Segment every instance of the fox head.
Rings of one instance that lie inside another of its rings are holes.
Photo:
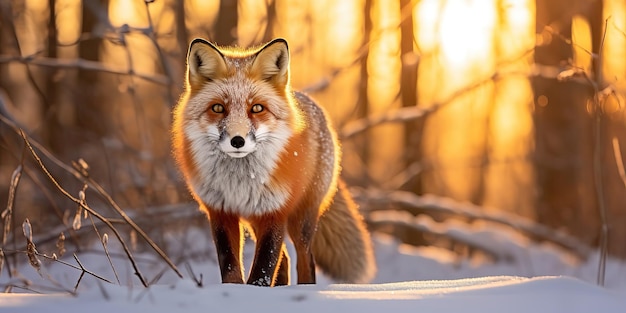
[[[233,158],[244,158],[264,146],[277,151],[298,127],[300,117],[289,86],[289,53],[287,43],[284,39],[276,39],[257,49],[223,48],[214,45],[202,39],[194,39],[190,45],[187,60],[188,67],[186,87],[186,102],[182,110],[187,137],[194,144],[201,145],[206,149],[216,149]]]

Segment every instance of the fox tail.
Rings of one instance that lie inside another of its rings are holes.
[[[338,180],[338,190],[331,205],[319,219],[318,226],[312,245],[313,254],[317,266],[326,274],[337,282],[350,283],[365,283],[371,280],[376,272],[376,265],[370,235],[360,214],[357,207],[343,182]]]

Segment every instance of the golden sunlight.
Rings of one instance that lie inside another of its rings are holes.
[[[314,16],[318,17],[312,21],[316,25],[324,25],[333,36],[326,36],[325,54],[331,57],[329,60],[331,66],[343,67],[353,61],[352,53],[357,51],[362,43],[363,33],[362,27],[363,23],[363,17],[359,14],[355,14],[363,5],[363,0],[338,1],[326,0],[324,1],[316,1],[313,7],[318,12]],[[343,51],[351,53],[336,54],[332,51]]]
[[[367,65],[368,78],[368,98],[371,99],[367,105],[372,114],[380,114],[393,108],[397,108],[402,105],[397,96],[400,91],[400,86],[397,82],[401,71],[400,52],[400,33],[397,26],[400,22],[400,2],[379,0],[373,2],[373,11],[372,20],[374,27]],[[405,143],[401,125],[385,125],[371,131],[370,136],[376,144],[371,146],[368,152],[370,156],[370,175],[382,182],[397,174],[402,168],[401,155],[397,153]]]
[[[592,53],[591,32],[588,21],[581,16],[577,15],[573,17],[572,26],[572,34],[573,50],[574,54],[573,63],[574,66],[583,70],[589,74],[591,70],[592,60]]]
[[[602,69],[603,73],[602,81],[616,85],[619,90],[626,90],[626,58],[623,58],[626,54],[626,5],[624,1],[614,0],[606,0],[604,8],[604,15],[607,20],[606,38],[604,44],[602,55],[603,59]]]
[[[427,162],[431,161],[433,168],[425,177],[426,192],[439,192],[443,190],[452,197],[482,202],[497,207],[504,206],[521,210],[531,206],[531,201],[518,201],[520,197],[508,194],[502,190],[515,190],[521,182],[531,183],[533,179],[532,171],[523,160],[532,146],[532,122],[529,103],[532,99],[532,91],[528,79],[522,76],[504,77],[494,83],[488,79],[496,71],[512,71],[522,74],[528,72],[528,60],[520,57],[534,46],[533,0],[486,1],[476,0],[452,0],[444,1],[421,1],[417,8],[416,31],[418,44],[422,53],[419,70],[418,96],[420,105],[425,106],[443,101],[461,90],[465,90],[462,97],[453,99],[428,120],[425,128],[424,153]],[[482,187],[485,191],[481,199],[473,199]],[[491,161],[484,165],[480,156],[486,154]],[[498,161],[520,159],[517,163]],[[516,203],[510,203],[510,199],[516,199]]]
[[[185,15],[186,17],[185,22],[190,38],[199,37],[207,38],[208,35],[207,31],[214,23],[219,12],[219,0],[179,0],[181,1],[185,1]]]
[[[518,58],[527,51],[533,49],[536,37],[535,32],[535,0],[509,0],[503,2],[498,12],[500,16],[499,20],[497,33],[502,34],[498,40],[498,45],[497,49],[502,59],[509,60]]]
[[[109,16],[111,23],[115,26],[119,26],[126,24],[136,27],[144,27],[148,26],[147,13],[146,15],[145,6],[144,2],[123,0],[110,0],[109,7]]]
[[[239,45],[243,47],[249,47],[253,45],[258,44],[263,40],[263,36],[267,26],[265,22],[267,18],[267,5],[265,2],[254,0],[239,0],[238,7],[238,11],[237,40]]]
[[[58,41],[65,44],[75,42],[80,37],[81,33],[80,17],[81,13],[81,4],[79,0],[57,0],[56,5],[57,19],[56,24],[58,32]]]
[[[492,41],[492,37],[487,35],[493,32],[495,16],[495,5],[494,1],[489,0],[476,0],[472,1],[464,0],[450,0],[445,2],[445,6],[443,10],[440,23],[441,31],[440,38],[443,56],[452,66],[467,64],[471,60],[484,54],[490,47]]]

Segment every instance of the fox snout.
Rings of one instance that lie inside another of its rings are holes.
[[[223,127],[221,132],[219,145],[220,149],[230,157],[239,158],[245,157],[256,149],[256,139],[250,126],[244,124],[246,123],[233,123],[229,126]]]

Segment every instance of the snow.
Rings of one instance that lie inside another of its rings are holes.
[[[6,294],[0,296],[0,310],[4,312],[88,312],[92,313],[129,312],[222,312],[319,312],[323,311],[338,312],[345,310],[352,312],[521,312],[622,312],[626,306],[626,298],[623,294],[591,285],[573,278],[563,277],[547,277],[525,278],[506,276],[495,276],[481,278],[432,281],[413,281],[384,284],[354,285],[323,285],[278,287],[273,289],[243,285],[230,285],[213,284],[199,289],[190,280],[182,280],[173,285],[159,285],[144,289],[140,289],[109,285],[100,289],[92,289],[74,297],[66,295],[26,295]]]
[[[487,244],[497,245],[511,254],[516,262],[490,262],[463,259],[445,249],[434,247],[415,247],[404,245],[387,236],[375,233],[374,240],[378,265],[378,274],[372,283],[359,285],[333,284],[320,273],[317,285],[298,285],[270,288],[241,285],[221,284],[208,230],[190,227],[179,233],[166,233],[166,240],[177,245],[167,247],[185,277],[181,279],[150,251],[134,251],[139,267],[148,281],[156,281],[148,288],[142,287],[125,257],[113,255],[113,262],[122,284],[110,284],[87,275],[83,276],[75,296],[62,290],[72,291],[81,272],[54,261],[42,260],[42,270],[38,272],[26,263],[18,269],[19,275],[8,278],[5,269],[0,276],[0,284],[26,285],[45,294],[19,293],[24,291],[14,287],[11,293],[0,294],[0,312],[122,313],[127,312],[258,312],[360,312],[463,312],[467,313],[502,312],[569,312],[626,312],[626,264],[611,258],[607,264],[606,287],[596,286],[597,256],[576,263],[565,253],[552,245],[536,243],[517,236],[513,232],[495,227],[481,227],[463,236],[480,238]],[[76,254],[85,268],[116,282],[110,263],[101,252],[87,251]],[[247,244],[243,255],[247,262],[251,261],[252,246]],[[121,249],[109,238],[108,250],[114,252]],[[76,263],[71,255],[66,255],[63,260],[72,264]],[[202,286],[198,287],[194,280],[201,276]]]

